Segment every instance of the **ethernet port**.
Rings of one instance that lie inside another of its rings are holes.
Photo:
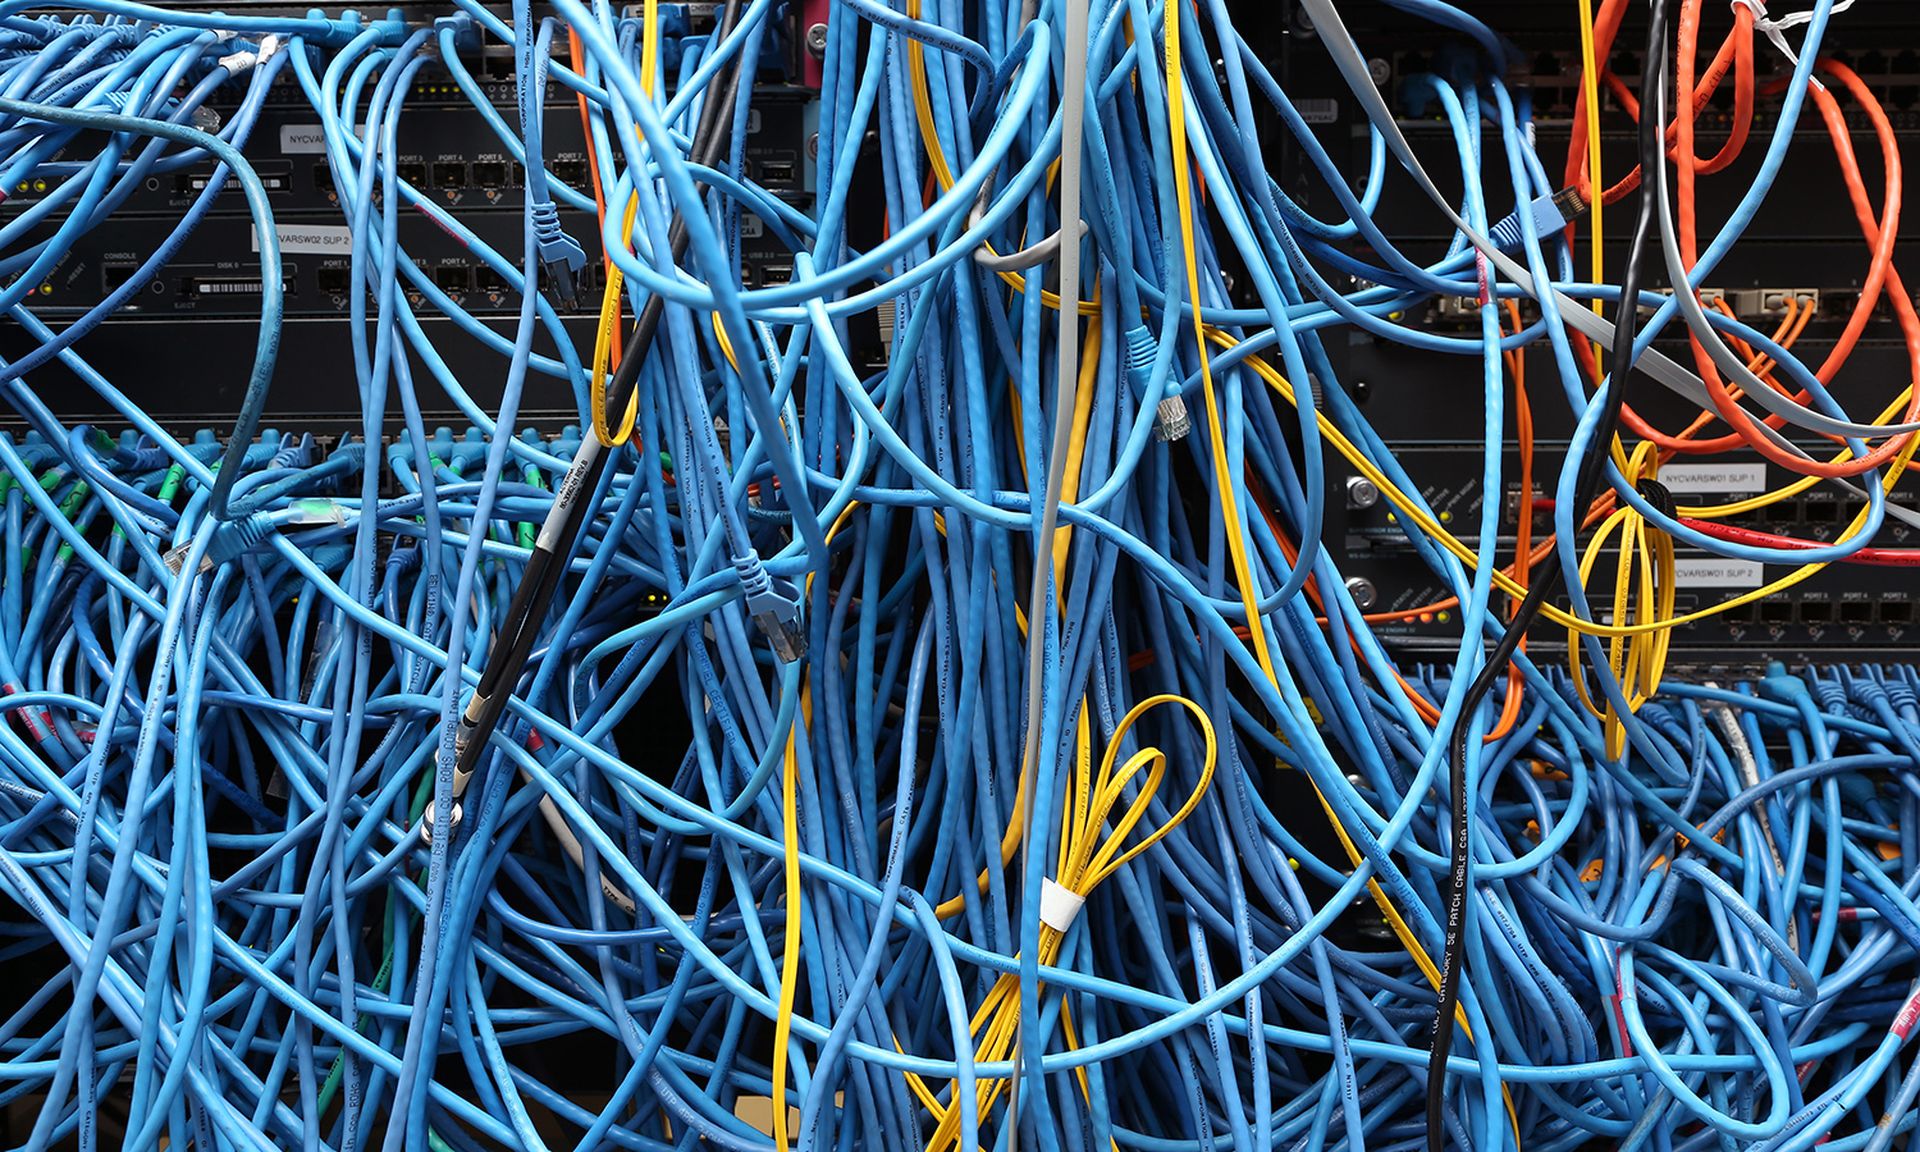
[[[1863,625],[1873,623],[1876,605],[1873,601],[1864,599],[1842,601],[1839,606],[1839,614],[1842,623],[1853,625]]]
[[[1887,600],[1880,603],[1880,614],[1882,622],[1890,625],[1901,626],[1911,625],[1915,618],[1915,605],[1910,601]]]
[[[498,271],[489,265],[482,264],[476,271],[476,276],[479,290],[483,292],[497,295],[506,293],[508,289],[507,279]]]
[[[1797,604],[1787,599],[1777,597],[1760,601],[1760,619],[1762,623],[1773,625],[1787,625],[1793,623],[1796,617]]]
[[[1888,66],[1888,58],[1881,52],[1877,50],[1871,50],[1862,55],[1854,70],[1864,77],[1878,76],[1886,73]]]
[[[318,288],[323,292],[335,296],[344,296],[348,293],[351,282],[351,269],[345,265],[321,266],[316,271],[316,280]]]
[[[467,168],[464,163],[454,162],[439,162],[432,166],[433,187],[443,191],[459,191],[467,186]]]
[[[582,158],[561,158],[548,163],[547,168],[549,176],[575,189],[585,188],[588,180],[587,164]]]
[[[508,176],[508,168],[506,163],[497,161],[472,163],[471,168],[473,183],[483,189],[497,189],[505,186]]]
[[[1827,625],[1833,622],[1835,614],[1835,606],[1832,601],[1818,600],[1807,600],[1801,604],[1801,616],[1804,622],[1810,625]]]
[[[314,164],[312,168],[312,179],[315,190],[327,194],[334,194],[335,188],[332,171],[329,162],[322,161]]]
[[[109,294],[132,279],[139,270],[139,264],[132,262],[107,262],[102,264],[102,284],[103,292]]]
[[[1800,507],[1794,500],[1789,498],[1776,501],[1762,507],[1761,514],[1764,521],[1770,524],[1783,525],[1795,523],[1799,517]]]
[[[469,289],[470,279],[469,271],[465,266],[455,265],[439,265],[432,269],[431,276],[436,287],[447,293],[464,293]]]
[[[1535,76],[1557,76],[1562,72],[1561,58],[1555,53],[1549,52],[1541,52],[1535,56],[1531,66],[1531,74]]]
[[[1836,523],[1844,521],[1844,506],[1837,501],[1809,502],[1805,508],[1806,518],[1809,522]]]
[[[417,189],[425,187],[427,182],[427,168],[425,164],[416,162],[403,162],[396,165],[395,171],[399,180]]]

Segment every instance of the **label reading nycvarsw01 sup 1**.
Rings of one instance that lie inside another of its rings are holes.
[[[350,255],[353,249],[351,228],[345,225],[277,224],[275,229],[280,251],[285,254]],[[259,252],[258,235],[251,236],[253,252]]]
[[[1750,589],[1760,587],[1764,582],[1764,566],[1757,562],[1708,557],[1677,559],[1675,563],[1675,585],[1679,588],[1712,589]]]
[[[1657,480],[1670,492],[1676,494],[1756,494],[1766,490],[1766,465],[1762,463],[1739,464],[1700,464],[1670,465],[1660,468]]]

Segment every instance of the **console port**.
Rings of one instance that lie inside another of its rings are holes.
[[[483,189],[497,189],[505,186],[508,176],[508,168],[506,163],[498,161],[484,161],[472,163],[471,168],[473,183]]]
[[[403,162],[396,165],[395,171],[400,181],[412,186],[416,189],[425,188],[427,180],[427,167],[424,163],[412,162]]]
[[[132,262],[103,262],[102,267],[102,285],[104,293],[109,294],[132,279],[139,270],[139,264]]]
[[[319,290],[334,296],[345,296],[349,291],[352,273],[350,267],[343,265],[321,266],[316,271],[316,282]]]
[[[796,179],[797,165],[790,161],[763,161],[758,164],[760,183],[768,187],[781,187],[793,185]]]
[[[431,277],[435,285],[444,292],[453,293],[464,293],[469,289],[470,281],[469,269],[460,265],[438,265],[431,270]]]
[[[1762,623],[1774,625],[1786,625],[1795,622],[1797,605],[1793,601],[1777,597],[1761,601],[1759,616]]]
[[[467,186],[467,169],[465,163],[453,162],[437,162],[432,167],[432,175],[434,187],[443,191],[459,191]]]
[[[1839,605],[1839,616],[1842,623],[1853,625],[1861,625],[1873,623],[1876,605],[1873,601],[1864,599],[1843,600]]]
[[[1835,607],[1832,601],[1818,600],[1808,600],[1801,603],[1801,616],[1804,622],[1810,625],[1824,625],[1833,623],[1835,613]]]
[[[550,177],[576,189],[585,188],[588,180],[587,166],[583,158],[562,158],[547,163],[547,171]]]

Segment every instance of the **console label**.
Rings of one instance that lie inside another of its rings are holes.
[[[1757,562],[1708,557],[1675,559],[1675,587],[1684,588],[1750,589],[1760,587],[1764,582],[1764,566]]]

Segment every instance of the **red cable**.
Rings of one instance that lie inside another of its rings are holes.
[[[1826,547],[1830,545],[1740,527],[1715,521],[1681,517],[1680,523],[1704,534],[1735,543],[1780,549],[1810,549]],[[1862,565],[1890,567],[1920,567],[1920,550],[1867,547],[1859,550],[1844,558],[1842,562]]]

